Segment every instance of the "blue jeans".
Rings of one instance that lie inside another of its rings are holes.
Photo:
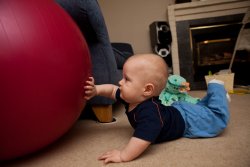
[[[226,128],[229,121],[230,113],[229,114],[228,102],[226,96],[226,92],[224,86],[220,84],[214,83],[208,83],[207,95],[196,104],[193,104],[185,102],[176,102],[171,105],[179,110],[185,122],[185,128],[184,137],[192,138],[205,137],[214,137],[218,135]]]

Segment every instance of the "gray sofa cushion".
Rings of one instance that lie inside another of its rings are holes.
[[[121,71],[118,70],[115,57],[113,51],[109,38],[108,32],[105,23],[103,16],[97,1],[95,0],[56,0],[56,2],[66,10],[66,11],[73,19],[78,26],[85,38],[89,48],[91,56],[92,66],[92,72],[96,82],[96,84],[105,84],[107,83],[118,84],[119,80],[122,78]],[[87,103],[92,104],[100,104],[105,105],[114,103],[114,101],[110,99],[103,97],[94,97]]]

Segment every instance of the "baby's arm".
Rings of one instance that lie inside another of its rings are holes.
[[[146,149],[151,143],[148,141],[144,140],[134,137],[132,137],[129,142],[123,150],[119,151],[120,150],[115,150],[109,151],[103,154],[97,159],[102,160],[103,160],[105,164],[109,163],[110,162],[125,162],[133,160],[143,153]]]
[[[99,85],[95,85],[94,80],[94,78],[93,77],[89,77],[89,80],[87,81],[86,82],[87,85],[84,87],[85,91],[85,99],[88,100],[95,96],[104,96],[110,98],[115,99],[115,94],[118,88],[118,86],[111,84],[105,84]]]

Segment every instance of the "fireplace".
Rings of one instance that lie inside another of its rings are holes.
[[[210,72],[214,73],[224,69],[228,69],[231,60],[234,48],[241,26],[241,21],[244,15],[240,14],[238,15],[233,15],[218,17],[185,21],[177,22],[176,26],[177,34],[179,38],[177,39],[178,43],[180,71],[180,75],[187,79],[191,84],[191,89],[205,89],[206,85],[204,76]]]
[[[195,90],[206,89],[206,84],[204,76],[210,72],[214,73],[224,69],[228,69],[232,56],[234,48],[240,29],[242,25],[241,22],[244,16],[245,12],[249,6],[249,1],[233,1],[229,2],[227,1],[220,0],[216,1],[194,2],[176,5],[168,7],[169,23],[173,39],[172,46],[172,50],[173,68],[174,74],[179,74],[185,78],[190,82],[191,89]],[[241,74],[247,71],[250,71],[250,56],[248,51],[238,51],[234,62],[232,70],[235,74],[235,84],[244,84],[249,85],[250,83],[249,78]]]

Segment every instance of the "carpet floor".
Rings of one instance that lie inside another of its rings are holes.
[[[230,109],[231,117],[229,125],[225,131],[219,136],[215,138],[197,139],[191,139],[183,138],[173,141],[150,146],[140,157],[133,161],[125,163],[111,164],[105,165],[112,167],[184,167],[250,167],[250,94],[231,94],[231,98]],[[122,148],[129,140],[134,130],[130,126],[124,113],[124,109],[121,105],[117,104],[114,107],[114,117],[116,118],[116,122],[106,124],[102,124],[92,120],[78,120],[68,133],[67,133],[55,143],[36,153],[22,158],[0,164],[0,166],[15,167],[98,167],[103,166],[102,162],[97,160],[97,157],[105,151],[115,148]],[[202,97],[205,93],[205,91],[191,91],[190,94],[195,97]]]

